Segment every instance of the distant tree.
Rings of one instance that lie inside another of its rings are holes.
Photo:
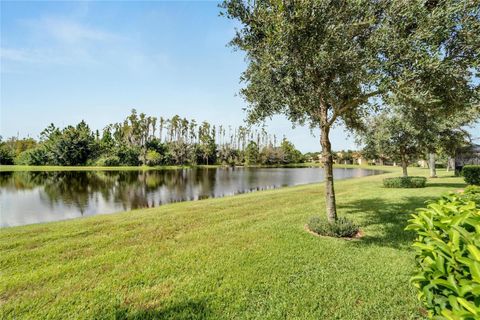
[[[37,145],[37,141],[36,141],[32,138],[24,138],[12,137],[3,142],[5,146],[5,148],[8,148],[13,153],[14,157],[18,156],[21,153],[27,150],[35,148]]]
[[[439,155],[446,157],[447,171],[455,168],[454,159],[458,151],[464,148],[471,144],[471,139],[470,135],[466,130],[459,128],[449,128],[443,132],[437,145],[437,149],[436,150]]]
[[[114,151],[114,156],[118,157],[120,165],[127,166],[137,166],[141,164],[140,160],[140,156],[141,152],[139,148],[135,146],[123,145],[119,145],[121,146],[116,147]]]
[[[41,145],[34,148],[26,150],[19,154],[15,159],[15,164],[20,165],[41,165],[54,164],[49,157],[49,155],[44,147]]]
[[[245,150],[245,164],[248,165],[255,165],[259,163],[259,149],[257,143],[253,141],[250,141],[247,146]]]
[[[102,136],[100,140],[99,145],[101,152],[106,153],[113,149],[115,145],[115,141],[112,135],[112,126],[110,125],[106,127],[105,127],[103,131]]]
[[[297,150],[293,144],[285,138],[282,141],[280,148],[282,152],[283,157],[282,162],[285,164],[296,163],[300,163],[304,161],[302,153],[298,150]]]
[[[162,158],[161,154],[154,150],[148,150],[146,156],[146,165],[151,166],[157,166],[161,164]]]
[[[393,2],[389,9],[388,32],[384,34],[386,69],[387,75],[395,74],[391,79],[391,93],[387,99],[389,105],[394,105],[396,112],[402,114],[403,121],[409,122],[409,126],[422,131],[424,135],[417,137],[423,141],[425,148],[424,152],[428,154],[431,177],[436,176],[435,165],[435,155],[445,139],[463,126],[480,118],[480,83],[478,77],[480,58],[480,7],[477,1],[461,0],[459,1],[411,1],[407,7],[401,2]]]
[[[85,122],[81,121],[76,127],[69,126],[62,130],[57,129],[52,125],[42,132],[43,146],[45,149],[49,159],[50,164],[70,166],[81,165],[85,165],[90,157],[91,158],[96,150],[96,141],[93,133]]]
[[[201,163],[208,165],[209,164],[214,164],[216,160],[216,147],[214,134],[209,123],[204,121],[199,128],[198,134],[199,144],[199,148],[201,155]]]
[[[400,163],[402,167],[403,176],[408,176],[408,165],[422,155],[425,149],[425,144],[424,133],[420,130],[412,126],[410,122],[404,119],[400,113],[384,112],[380,114],[373,116],[366,121],[366,129],[361,131],[360,141],[365,145],[364,150],[371,155],[377,155],[385,156],[392,160]]]
[[[12,165],[14,164],[14,160],[15,154],[13,150],[3,141],[1,140],[1,136],[0,139],[0,164],[3,165]]]

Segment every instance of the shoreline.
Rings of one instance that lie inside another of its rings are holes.
[[[197,168],[293,168],[316,167],[322,167],[321,163],[293,163],[295,164],[277,165],[251,165],[247,166],[211,165],[183,165],[161,166],[116,166],[118,167],[106,166],[103,167],[99,166],[34,166],[12,165],[0,165],[0,172],[19,172],[26,171],[24,172],[45,171],[141,171],[164,170],[173,170]],[[389,168],[393,170],[399,167],[389,166],[377,166],[367,165],[345,164],[334,164],[334,168],[362,168],[376,170],[374,169],[384,170],[385,168]]]

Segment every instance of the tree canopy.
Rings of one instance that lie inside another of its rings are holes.
[[[319,129],[326,180],[326,195],[327,216],[330,221],[336,221],[335,194],[333,184],[332,155],[329,135],[331,127],[342,121],[348,129],[360,129],[365,115],[381,106],[396,105],[411,110],[420,109],[432,114],[448,114],[454,110],[462,110],[476,92],[471,80],[478,65],[479,10],[474,1],[410,1],[407,6],[403,1],[371,1],[367,0],[351,1],[288,1],[254,1],[228,0],[223,3],[223,14],[238,21],[241,25],[231,43],[235,47],[245,52],[248,65],[241,78],[246,85],[240,92],[248,103],[247,116],[248,122],[255,123],[277,114],[283,114],[294,123],[306,124]]]

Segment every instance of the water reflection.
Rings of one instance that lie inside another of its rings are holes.
[[[68,171],[46,172],[0,172],[0,201],[1,227],[61,220],[103,213],[109,213],[140,208],[153,207],[168,203],[209,198],[293,185],[323,181],[323,171],[318,168],[195,168],[190,169],[142,171]],[[356,168],[354,169],[335,169],[334,174],[337,179],[356,177],[381,173],[381,171]]]

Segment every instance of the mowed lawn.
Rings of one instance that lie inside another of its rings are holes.
[[[304,226],[311,215],[325,213],[322,184],[293,187],[223,198],[173,204],[155,208],[53,223],[10,228],[0,230],[0,318],[9,319],[411,319],[422,318],[422,309],[409,282],[414,266],[414,252],[410,247],[414,234],[404,231],[409,214],[416,208],[448,191],[455,191],[464,187],[463,180],[443,171],[439,172],[440,178],[429,180],[425,189],[384,189],[381,182],[384,177],[400,175],[400,170],[389,168],[395,172],[377,176],[338,181],[336,186],[339,215],[347,217],[360,224],[365,236],[358,241],[316,237],[304,231]],[[427,176],[429,170],[410,168],[410,174]]]

